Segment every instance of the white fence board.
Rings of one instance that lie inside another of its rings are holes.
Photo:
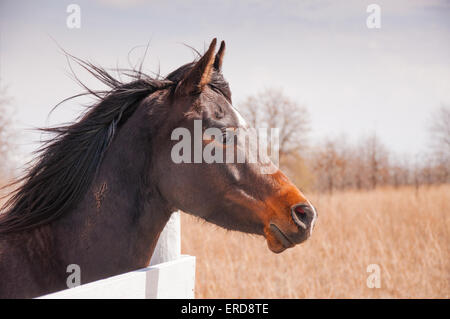
[[[173,298],[194,298],[195,278],[195,256],[181,255],[179,259],[151,266],[141,269],[83,285],[69,289],[50,294],[40,297],[46,299],[118,299]]]

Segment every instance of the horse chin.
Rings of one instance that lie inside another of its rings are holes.
[[[288,248],[284,247],[281,243],[277,242],[269,241],[268,239],[267,243],[268,247],[272,252],[277,254],[281,253],[287,249]]]
[[[268,229],[264,231],[267,242],[268,248],[273,252],[278,254],[282,252],[288,248],[295,246],[296,245],[291,242],[290,242],[288,238],[273,224],[271,224]]]

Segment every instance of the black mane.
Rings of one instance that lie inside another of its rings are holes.
[[[89,89],[76,79],[87,91],[66,99],[60,103],[82,95],[92,95],[99,99],[98,103],[91,106],[78,121],[64,126],[42,129],[42,131],[55,134],[53,138],[49,140],[37,151],[36,158],[27,170],[24,176],[6,187],[19,185],[11,194],[9,199],[0,210],[0,235],[30,229],[51,222],[75,206],[84,196],[94,178],[106,150],[113,139],[116,132],[135,110],[140,101],[155,91],[175,85],[172,81],[155,79],[143,73],[139,70],[125,70],[119,71],[132,79],[130,83],[125,83],[115,78],[104,69],[71,56],[77,63],[110,88],[110,90],[94,91]]]
[[[67,54],[67,57],[72,59],[96,78],[109,87],[109,90],[95,91],[88,88],[73,74],[80,85],[85,88],[86,92],[67,98],[57,105],[74,98],[85,95],[92,95],[98,99],[98,103],[91,106],[78,121],[64,126],[42,129],[42,131],[54,134],[53,138],[48,140],[36,153],[36,158],[27,170],[25,175],[6,187],[16,186],[10,197],[0,210],[0,235],[26,230],[51,222],[73,208],[83,197],[90,186],[101,163],[104,154],[114,137],[116,132],[127,119],[132,115],[136,108],[143,99],[158,90],[170,88],[175,88],[177,84],[196,62],[189,63],[170,73],[165,79],[153,78],[141,71],[142,63],[138,69],[127,70],[117,70],[118,74],[131,78],[131,82],[125,83],[114,77],[107,70]],[[214,72],[209,86],[219,91],[231,100],[228,85],[220,72]]]

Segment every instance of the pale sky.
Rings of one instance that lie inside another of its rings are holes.
[[[387,146],[400,153],[415,154],[426,150],[428,136],[426,129],[430,113],[442,104],[450,105],[450,1],[425,0],[375,1],[271,1],[264,0],[242,1],[117,1],[98,0],[94,1],[0,1],[0,75],[2,85],[7,85],[9,94],[14,99],[10,109],[13,113],[18,134],[16,150],[20,162],[38,145],[31,142],[39,140],[39,135],[25,129],[71,121],[81,108],[73,102],[64,105],[47,121],[48,111],[63,98],[80,92],[81,88],[67,75],[68,69],[67,62],[52,39],[56,40],[68,52],[106,67],[128,66],[128,54],[133,47],[145,45],[150,41],[150,48],[145,65],[146,72],[159,71],[164,75],[194,58],[192,51],[181,43],[186,43],[202,52],[214,36],[227,42],[227,50],[224,62],[224,74],[231,86],[235,107],[248,96],[268,87],[282,88],[284,93],[308,108],[311,120],[311,143],[324,137],[345,135],[350,141],[375,131]],[[370,29],[366,27],[367,5],[375,3],[381,7],[381,29]],[[66,25],[67,5],[77,3],[81,9],[81,29],[69,29]],[[143,46],[131,51],[130,58],[134,64],[143,53]],[[80,77],[93,87],[99,87],[85,73],[79,73]]]

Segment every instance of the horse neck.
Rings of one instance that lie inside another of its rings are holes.
[[[105,155],[96,177],[87,193],[76,209],[56,222],[55,231],[57,242],[61,243],[58,248],[59,253],[66,264],[77,264],[81,267],[82,283],[91,281],[147,266],[149,262],[160,233],[170,217],[170,210],[153,185],[150,174],[151,148],[151,143],[148,130],[143,127],[144,112],[140,106],[122,127],[117,134]]]

